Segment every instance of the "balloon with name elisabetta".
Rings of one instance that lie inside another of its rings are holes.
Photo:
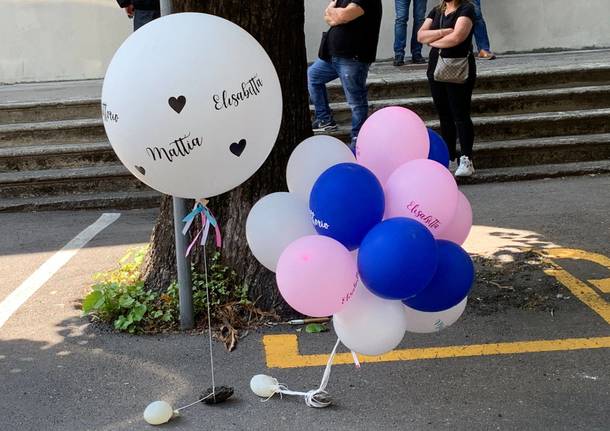
[[[205,198],[217,195],[237,187],[257,171],[270,153],[278,134],[282,115],[282,93],[277,73],[267,53],[251,35],[235,24],[220,17],[198,13],[180,13],[166,16],[151,22],[128,37],[115,54],[107,70],[102,91],[102,115],[107,135],[114,150],[121,161],[139,180],[164,193],[185,198]]]

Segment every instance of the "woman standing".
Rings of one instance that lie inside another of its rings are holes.
[[[441,134],[448,146],[451,160],[457,159],[456,138],[460,140],[461,154],[459,166],[455,173],[456,176],[471,176],[474,172],[472,156],[474,137],[474,129],[470,114],[471,110],[471,98],[476,78],[476,70],[475,59],[472,52],[472,40],[475,17],[475,7],[467,0],[444,0],[431,11],[418,33],[418,40],[431,46],[430,58],[427,73],[432,95],[441,125]],[[460,63],[464,67],[459,70]]]

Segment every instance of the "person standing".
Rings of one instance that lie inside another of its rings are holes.
[[[497,56],[491,51],[489,38],[485,21],[483,17],[481,6],[481,0],[472,0],[475,8],[475,13],[474,36],[478,50],[478,59],[494,60]]]
[[[337,129],[329,104],[326,84],[339,77],[352,114],[350,147],[354,150],[359,131],[368,114],[368,103],[366,81],[370,65],[375,60],[380,29],[382,12],[381,0],[338,0],[331,2],[325,11],[325,21],[331,27],[322,36],[318,59],[308,67],[308,89],[311,100],[315,108],[315,117],[312,127],[315,132],[327,132]]]
[[[124,9],[129,18],[133,18],[134,32],[144,25],[153,20],[160,17],[160,4],[159,0],[117,0],[120,7]]]
[[[407,25],[411,0],[395,0],[395,10],[394,47],[394,66],[400,66],[404,65],[405,52],[407,35]],[[419,64],[423,64],[427,62],[422,55],[422,44],[417,41],[417,33],[424,21],[427,8],[427,0],[413,0],[413,26],[410,46],[412,63]]]
[[[439,117],[441,129],[441,134],[448,146],[451,161],[457,158],[456,141],[459,137],[461,152],[459,166],[455,172],[455,176],[462,177],[474,175],[473,157],[474,129],[470,114],[471,110],[471,99],[476,77],[476,65],[472,50],[472,39],[474,30],[475,16],[474,6],[467,0],[443,0],[429,14],[418,34],[418,41],[429,45],[431,49],[427,75],[435,107]],[[450,83],[435,79],[435,72],[440,59],[450,58],[457,59],[467,57],[467,77],[463,83]]]

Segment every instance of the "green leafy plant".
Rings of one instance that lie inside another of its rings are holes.
[[[115,329],[131,333],[152,332],[177,328],[179,316],[179,290],[176,282],[172,283],[163,291],[146,290],[141,275],[141,269],[147,249],[146,247],[136,250],[132,250],[120,260],[120,266],[115,270],[94,275],[95,284],[84,299],[82,305],[83,313],[90,315],[99,320],[112,324]],[[237,273],[220,263],[220,254],[216,253],[212,256],[208,273],[208,283],[211,305],[216,306],[229,303],[249,304],[247,285],[238,283]],[[193,270],[192,274],[193,286],[193,304],[196,317],[207,312],[207,301],[205,276]]]

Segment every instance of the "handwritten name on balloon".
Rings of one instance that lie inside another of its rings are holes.
[[[353,289],[344,296],[341,299],[341,304],[344,304],[348,302],[354,295],[356,291],[358,285],[359,279],[359,274],[356,274],[356,276],[355,280],[353,284]]]
[[[203,145],[203,138],[197,137],[190,139],[190,131],[188,134],[169,143],[169,147],[147,147],[146,150],[147,154],[155,161],[160,160],[165,160],[171,163],[175,158],[188,156],[193,150]]]
[[[425,214],[422,210],[419,209],[420,205],[414,201],[412,201],[407,205],[407,209],[418,219],[429,228],[434,229],[438,229],[441,223],[438,219],[430,215]]]
[[[118,114],[113,112],[107,108],[107,104],[106,103],[102,103],[102,116],[104,121],[111,121],[117,123],[119,119],[119,118]]]
[[[247,81],[241,83],[240,89],[238,91],[231,93],[224,89],[221,94],[217,94],[213,95],[214,107],[217,111],[230,108],[236,108],[243,102],[260,94],[263,86],[262,79],[257,76],[259,75],[255,75]]]
[[[314,212],[310,210],[310,213],[313,225],[320,228],[328,230],[330,227],[330,225],[322,220],[316,218]]]

